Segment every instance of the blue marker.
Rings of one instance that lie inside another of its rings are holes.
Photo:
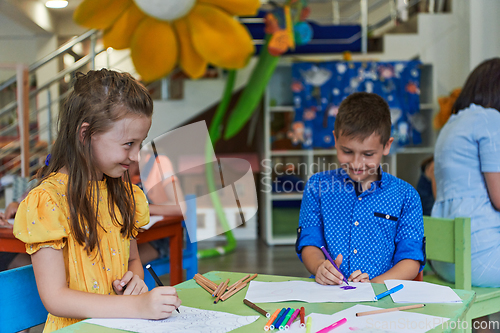
[[[374,297],[374,301],[376,301],[382,298],[400,290],[403,288],[403,284],[400,284]]]
[[[276,325],[279,320],[282,316],[287,310],[287,308],[282,308],[282,309],[279,313],[274,322],[271,324],[270,329],[270,330],[274,330],[275,327],[278,327]]]
[[[291,308],[287,308],[286,310],[278,321],[275,325],[276,326],[274,327],[279,329],[280,326],[283,322],[288,313],[291,311]]]

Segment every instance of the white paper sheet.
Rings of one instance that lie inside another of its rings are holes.
[[[315,282],[297,281],[275,282],[267,282],[251,281],[249,288],[245,297],[252,302],[257,303],[292,301],[300,301],[312,303],[333,302],[353,302],[372,301],[375,295],[372,287],[370,283],[349,283],[350,286],[356,287],[356,289],[345,290],[340,288],[346,284],[338,285],[328,285],[330,286],[321,285]]]
[[[152,215],[154,216],[150,216],[150,222],[142,227],[140,228],[146,230],[147,230],[156,223],[164,219],[164,216],[158,215]]]
[[[204,310],[189,307],[179,306],[180,313],[173,312],[171,317],[161,320],[125,319],[87,319],[85,322],[111,328],[143,333],[161,333],[165,332],[174,333],[178,332],[191,333],[211,332],[212,333],[225,333],[235,329],[252,323],[257,320],[260,316],[241,316],[223,312]]]
[[[460,298],[450,287],[419,281],[397,280],[385,280],[385,284],[388,289],[395,287],[396,285],[403,284],[404,287],[400,290],[390,295],[395,303],[438,303],[463,302]]]
[[[355,314],[359,312],[371,311],[381,309],[376,307],[363,305],[356,305],[348,309],[336,313],[332,315],[328,315],[313,313],[306,317],[312,316],[312,327],[311,332],[316,332],[344,318],[348,319],[346,323],[335,328],[332,332],[339,333],[367,333],[371,332],[375,333],[390,332],[403,332],[422,333],[432,329],[440,324],[446,330],[448,318],[427,315],[405,311],[400,311],[357,317]],[[304,333],[305,329],[300,327],[300,321],[295,321],[287,332],[292,333]]]

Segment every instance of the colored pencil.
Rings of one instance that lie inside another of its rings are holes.
[[[217,294],[217,296],[220,296],[224,294],[227,289],[227,287],[229,283],[230,279],[229,278],[223,283],[222,284],[222,285]]]
[[[243,284],[241,285],[235,289],[234,289],[230,292],[226,292],[226,294],[222,295],[221,300],[224,301],[226,300],[242,289],[246,287],[246,284]]]
[[[195,275],[195,279],[199,279],[201,280],[208,286],[212,289],[215,290],[217,286],[218,285],[204,276],[198,273]]]
[[[158,285],[159,286],[164,286],[160,279],[159,278],[154,271],[150,264],[148,264],[147,263],[146,268],[150,273]],[[179,314],[180,312],[178,308],[177,307],[176,310]]]
[[[386,309],[383,309],[371,311],[356,313],[356,316],[362,316],[376,314],[389,312],[396,311],[413,309],[420,308],[425,306],[425,304],[414,304],[416,305],[411,305],[398,307]]]
[[[223,284],[223,282],[221,282],[217,287],[215,291],[213,292],[212,297],[216,297]]]
[[[216,301],[215,299],[214,304],[216,304],[221,298],[221,297],[226,290],[227,286],[229,282],[229,279],[227,279],[223,284],[218,293],[217,296]]]
[[[258,312],[264,316],[268,318],[269,318],[271,314],[266,311],[255,304],[244,298],[243,303],[246,305],[250,307]]]
[[[271,315],[271,316],[268,321],[264,327],[264,330],[267,331],[269,330],[272,324],[273,323],[280,312],[282,310],[278,309]]]
[[[211,289],[215,290],[217,288],[217,284],[200,274],[198,273],[194,276],[195,280],[198,279],[202,280],[205,284],[206,285],[210,287]]]
[[[305,318],[305,309],[306,308],[302,307],[300,309],[300,327],[302,328],[306,327]]]
[[[228,287],[228,291],[230,291],[240,283],[247,278],[251,276],[249,274],[247,275],[234,283],[230,286]]]
[[[213,294],[214,291],[207,286],[201,281],[198,280],[196,281],[199,286],[200,284],[200,286],[211,294]]]
[[[247,283],[256,278],[258,275],[256,272],[254,275],[247,279],[248,280],[243,281],[243,283]]]

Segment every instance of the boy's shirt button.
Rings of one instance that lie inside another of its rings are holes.
[[[354,254],[357,254],[357,249],[354,249],[353,253],[354,251]]]
[[[354,226],[358,226],[359,224],[359,222],[357,220],[354,224],[356,225]]]
[[[357,199],[360,201],[363,199],[360,197]]]
[[[388,215],[385,216],[386,219],[390,219],[390,216]]]

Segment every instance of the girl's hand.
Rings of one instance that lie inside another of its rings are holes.
[[[315,279],[317,283],[324,285],[343,284],[343,276],[332,264],[329,260],[324,260],[318,267],[315,275]],[[336,265],[339,266],[341,265],[343,258],[340,253],[335,260]]]
[[[352,273],[350,277],[349,276],[348,281],[357,282],[370,282],[369,277],[367,273],[363,273],[359,270],[356,270],[356,271]]]
[[[181,301],[178,296],[175,287],[163,286],[154,288],[154,289],[139,296],[138,311],[140,318],[149,319],[163,319],[171,316],[173,311],[181,305]]]
[[[127,271],[124,275],[121,280],[117,280],[113,281],[113,287],[115,291],[118,295],[139,295],[147,292],[148,288],[142,279],[137,275],[136,275],[131,271]]]

